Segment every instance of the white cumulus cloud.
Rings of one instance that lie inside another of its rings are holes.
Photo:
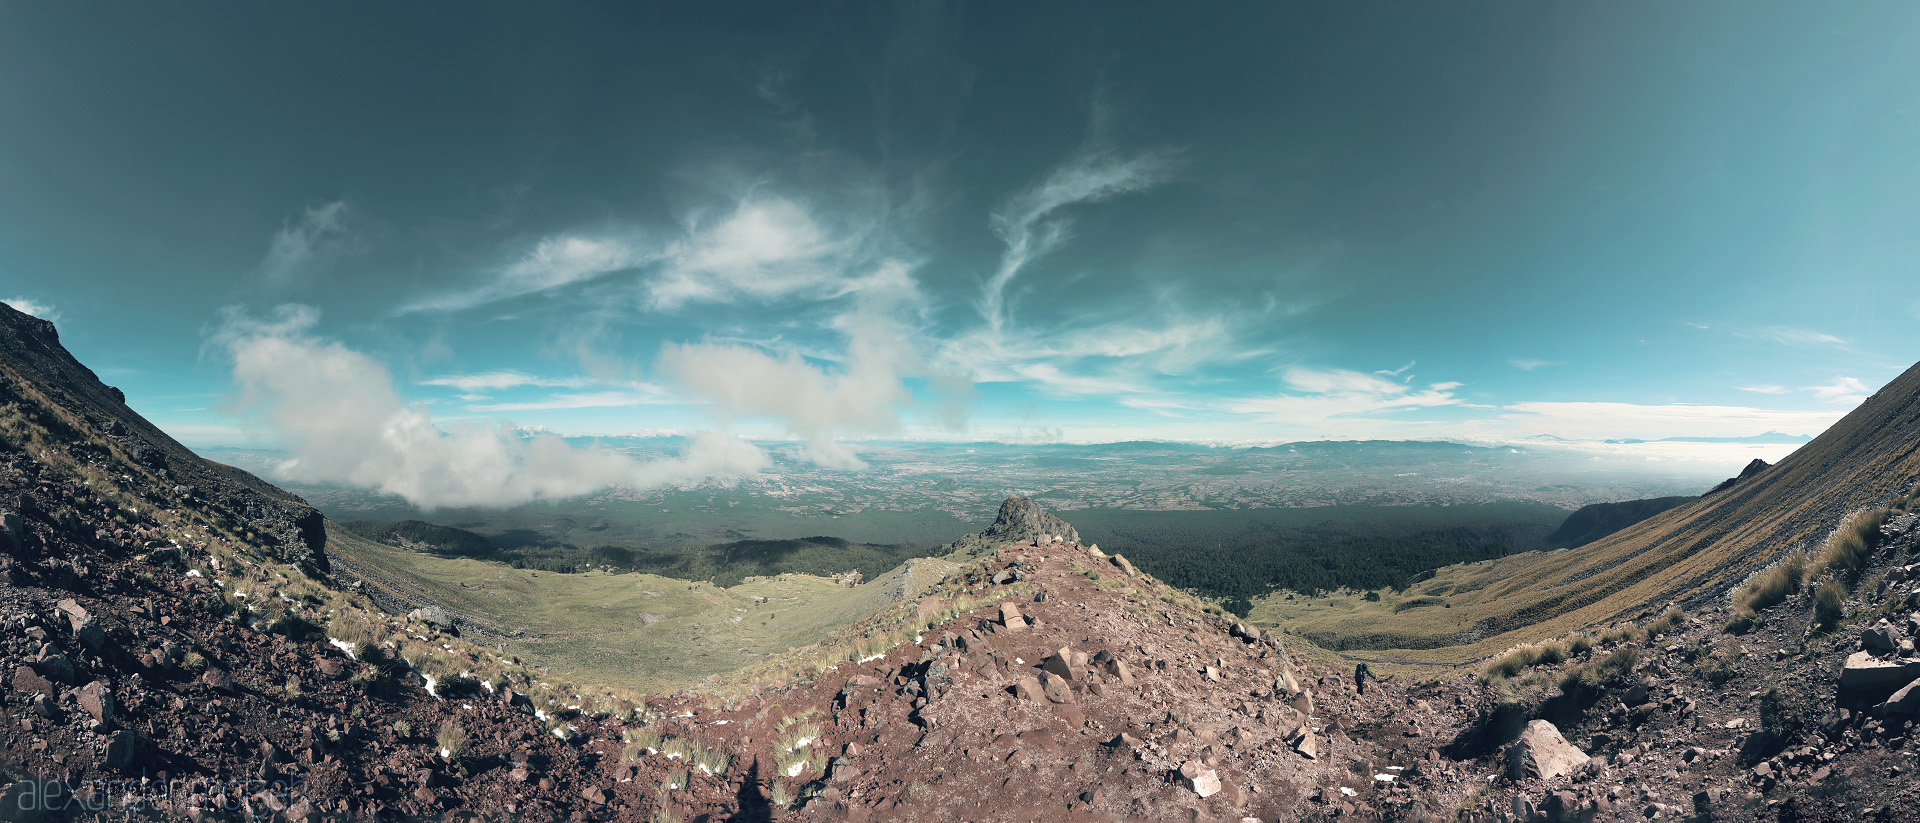
[[[657,361],[658,370],[690,398],[708,404],[725,422],[744,417],[769,418],[783,422],[791,433],[806,441],[806,457],[826,468],[861,469],[866,464],[836,437],[857,434],[888,433],[899,429],[902,410],[915,405],[904,378],[923,367],[921,356],[908,341],[914,338],[901,319],[920,296],[904,264],[889,261],[865,281],[854,309],[838,319],[837,326],[846,339],[845,354],[834,364],[817,364],[795,352],[773,353],[752,344],[709,342],[671,344],[663,347]]]
[[[2,301],[21,312],[47,321],[57,321],[61,315],[54,306],[23,297],[16,297]]]
[[[767,465],[765,454],[739,439],[711,433],[697,434],[681,457],[644,463],[603,449],[576,447],[550,435],[528,437],[509,423],[437,425],[425,409],[402,400],[387,369],[373,357],[314,335],[319,313],[308,306],[282,306],[271,319],[260,320],[231,309],[213,340],[232,358],[240,409],[258,416],[292,456],[276,469],[279,477],[307,482],[339,482],[395,494],[424,509],[448,506],[505,506],[584,495],[614,485],[642,488],[757,472]]]

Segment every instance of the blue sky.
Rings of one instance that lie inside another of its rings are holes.
[[[823,466],[857,466],[857,441],[877,437],[1255,442],[1323,438],[1579,439],[1815,433],[1914,361],[1920,345],[1920,7],[1910,3],[1500,3],[1427,4],[1048,4],[1019,11],[961,4],[444,5],[0,4],[0,299],[58,321],[65,342],[144,413],[190,443],[336,444],[403,429],[457,452],[504,422],[574,433],[709,432],[724,467],[756,464],[738,436],[798,438]]]

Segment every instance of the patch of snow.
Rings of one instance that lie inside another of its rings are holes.
[[[186,572],[186,576],[191,577],[202,578],[205,576],[197,569],[190,569]]]
[[[426,692],[433,696],[438,700],[444,701],[444,698],[438,695],[436,691],[437,680],[432,675],[423,675]]]
[[[1376,781],[1390,783],[1395,781],[1397,776],[1390,774],[1377,774],[1373,776]]]
[[[555,727],[552,732],[555,737],[563,741],[568,740],[570,736],[567,727]]]
[[[789,777],[796,777],[804,771],[806,764],[805,760],[795,763],[787,769],[786,774]]]
[[[548,716],[543,709],[536,709],[535,714],[537,720],[544,721],[548,719]]]
[[[1022,658],[1016,657],[1016,664],[1024,665],[1024,661]]]
[[[881,659],[885,656],[883,652],[879,654],[873,654],[856,661],[856,664],[861,664],[875,660]]]
[[[451,753],[449,749],[443,747],[439,749],[440,756],[443,758],[450,758]]]
[[[351,644],[336,638],[329,638],[329,644],[341,650],[351,659],[357,661],[357,657]]]
[[[495,693],[496,691],[495,687],[490,680],[482,680],[481,685],[490,693]]]
[[[1343,795],[1351,797],[1357,795],[1357,792],[1351,788],[1342,786],[1340,787],[1340,791]]]
[[[801,737],[790,747],[790,751],[798,751],[799,749],[807,747],[815,739],[810,737]]]
[[[731,721],[724,719],[720,720],[715,721],[710,725],[726,725]]]

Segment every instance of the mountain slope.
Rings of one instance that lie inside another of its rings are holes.
[[[76,463],[134,474],[169,489],[175,503],[190,503],[245,531],[286,560],[324,570],[328,567],[322,516],[305,501],[242,470],[204,460],[126,406],[123,392],[104,384],[60,345],[54,324],[0,304],[0,403],[44,426],[60,441],[55,446]]]
[[[1576,550],[1526,554],[1445,569],[1413,592],[1447,608],[1394,609],[1395,603],[1311,617],[1288,623],[1289,630],[1336,648],[1393,650],[1392,655],[1438,661],[1465,662],[1523,642],[1655,612],[1670,603],[1700,604],[1719,597],[1745,577],[1794,548],[1817,546],[1850,512],[1881,504],[1913,487],[1920,474],[1920,365],[1897,377],[1827,431],[1780,462],[1725,489],[1673,509]]]

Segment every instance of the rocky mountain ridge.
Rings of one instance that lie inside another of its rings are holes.
[[[1095,546],[1025,498],[1009,498],[994,525],[960,544],[951,565],[900,607],[850,626],[839,642],[799,651],[761,674],[675,694],[625,697],[569,687],[452,633],[430,614],[384,614],[326,573],[325,547],[300,536],[301,504],[257,479],[186,461],[40,328],[0,316],[0,621],[1,625],[0,820],[353,820],[1102,820],[1913,820],[1920,802],[1912,721],[1920,706],[1919,499],[1912,474],[1860,480],[1884,509],[1813,510],[1844,556],[1764,601],[1703,584],[1686,612],[1649,601],[1647,617],[1530,642],[1470,668],[1355,661],[1240,622]],[[1722,496],[1755,507],[1783,474],[1839,469],[1800,462],[1762,472]],[[1857,432],[1908,412],[1881,404],[1836,429]],[[272,534],[276,510],[296,531]]]

